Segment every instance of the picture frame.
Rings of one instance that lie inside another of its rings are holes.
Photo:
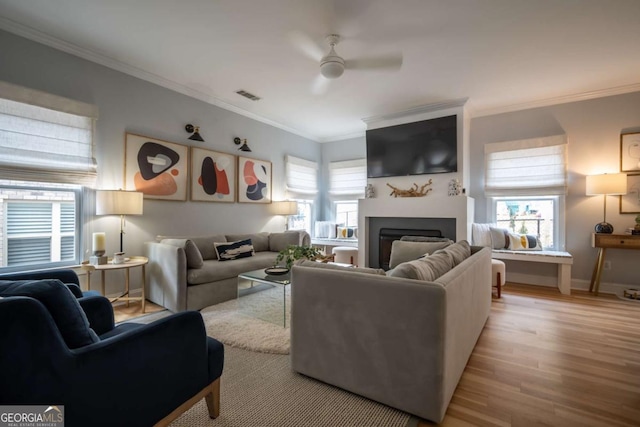
[[[620,168],[621,172],[627,172],[640,171],[640,132],[635,132],[631,133],[625,133],[620,135]]]
[[[272,166],[271,162],[238,156],[237,176],[238,200],[239,203],[271,203],[272,185]]]
[[[125,163],[124,172],[125,189],[139,191],[144,194],[144,198],[151,199],[181,201],[187,201],[187,195],[189,164],[189,150],[187,146],[132,133],[125,133]]]
[[[236,201],[236,171],[237,161],[235,155],[191,146],[191,201],[222,202],[232,203]]]
[[[640,173],[633,173],[631,174],[627,174],[627,194],[619,196],[619,214],[640,214]]]

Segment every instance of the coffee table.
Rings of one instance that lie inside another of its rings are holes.
[[[267,274],[264,269],[259,269],[240,274],[238,277],[238,301],[241,305],[243,296],[257,292],[264,291],[259,286],[255,286],[255,283],[262,285],[262,288],[282,287],[282,324],[286,329],[286,291],[287,287],[290,283],[290,272],[280,275],[275,275]],[[275,322],[272,317],[263,315],[259,312],[246,312],[250,315],[269,322],[278,324],[281,322]]]

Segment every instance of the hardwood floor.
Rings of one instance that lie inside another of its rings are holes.
[[[142,313],[141,304],[139,301],[131,301],[128,308],[124,302],[118,302],[113,304],[115,322],[117,323],[133,319],[145,315],[165,310],[164,307],[158,305],[149,301],[146,301],[145,308],[145,313]]]
[[[502,298],[493,301],[490,317],[474,350],[453,397],[442,426],[455,426],[640,426],[640,303],[624,301],[610,295],[594,296],[586,292],[573,291],[571,296],[561,295],[557,289],[510,284],[504,288]],[[419,423],[419,427],[434,425],[424,421]]]

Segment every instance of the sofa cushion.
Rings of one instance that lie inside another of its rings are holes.
[[[326,269],[339,270],[351,272],[357,272],[369,274],[386,275],[386,272],[382,269],[355,267],[343,266],[329,263],[325,263],[308,260],[304,259],[302,260],[297,260],[293,265],[308,267]]]
[[[407,235],[400,237],[401,242],[402,241],[425,242],[446,242],[453,243],[453,240],[450,239],[445,237],[420,236]]]
[[[40,280],[0,281],[0,296],[6,297],[13,296],[19,296],[30,297],[38,300],[47,308],[58,328],[65,342],[70,349],[82,347],[99,341],[98,335],[89,327],[89,322],[80,305],[67,286],[57,279],[44,279]]]
[[[538,237],[533,235],[528,235],[512,233],[508,233],[509,244],[506,249],[513,250],[530,250],[541,251],[542,249],[541,243]]]
[[[389,264],[389,267],[392,269],[404,262],[415,260],[424,255],[425,253],[430,254],[439,249],[445,248],[451,244],[451,240],[435,242],[421,242],[396,240],[392,242],[392,246]]]
[[[471,249],[469,244],[465,239],[455,243],[435,252],[434,251],[434,255],[440,253],[447,253],[451,255],[452,264],[452,268],[456,266],[462,262],[466,259],[471,256]]]
[[[187,263],[188,268],[202,268],[203,264],[203,258],[198,248],[192,240],[186,239],[164,239],[159,243],[167,244],[183,248],[185,252]]]
[[[256,252],[253,256],[246,258],[242,258],[227,262],[220,262],[216,260],[205,260],[203,268],[199,269],[191,269],[187,270],[187,282],[188,286],[209,283],[229,279],[236,279],[239,274],[259,269],[263,269],[274,265],[277,253],[268,251]]]
[[[265,251],[269,250],[269,232],[259,232],[261,233],[245,234],[227,234],[226,237],[228,242],[233,242],[237,241],[250,239],[254,248],[254,251],[258,252]]]
[[[255,252],[251,239],[246,239],[225,243],[214,243],[215,248],[219,261],[226,261],[249,257],[253,256]]]
[[[169,236],[157,235],[155,241],[160,242],[165,239],[189,239],[195,244],[199,251],[203,260],[217,259],[217,255],[214,246],[214,242],[227,242],[226,236],[222,235],[198,236]]]
[[[431,255],[415,260],[402,263],[386,274],[391,277],[398,277],[426,281],[433,281],[444,274],[451,270],[453,262],[452,257],[449,253],[443,252]]]
[[[283,232],[281,233],[271,233],[268,238],[269,246],[269,250],[274,252],[278,252],[284,250],[291,245],[299,245],[300,238],[299,233],[295,232]]]

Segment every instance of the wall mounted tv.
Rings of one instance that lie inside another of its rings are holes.
[[[366,131],[367,163],[367,178],[445,173],[457,172],[457,115],[450,116],[370,130]]]

